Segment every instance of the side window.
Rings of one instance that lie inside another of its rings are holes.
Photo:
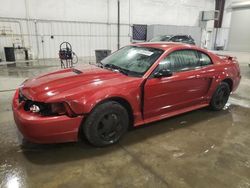
[[[184,40],[188,40],[190,39],[186,36],[181,36],[181,39]]]
[[[171,38],[171,41],[176,42],[180,40],[179,36],[175,36]]]
[[[212,64],[211,60],[209,56],[201,52],[198,52],[200,56],[200,60],[201,66],[204,66]]]
[[[189,39],[187,36],[183,36],[181,35],[179,36],[175,36],[170,39],[174,42],[176,42],[185,41]]]
[[[190,70],[195,69],[200,67],[200,60],[198,55],[196,51],[192,50],[179,50],[181,51],[177,51],[173,52],[170,54],[163,60],[159,64],[159,69],[168,69],[172,71],[173,72],[178,72]]]

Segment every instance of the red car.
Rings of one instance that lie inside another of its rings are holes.
[[[75,141],[82,136],[86,137],[89,142],[96,146],[105,146],[117,142],[130,126],[137,126],[208,106],[214,110],[221,110],[227,102],[230,93],[238,87],[241,77],[238,63],[234,58],[227,56],[220,57],[196,46],[186,44],[162,42],[164,43],[138,43],[124,47],[103,60],[98,66],[80,70],[72,68],[61,70],[47,74],[25,81],[15,93],[13,101],[13,110],[15,122],[25,138],[36,143],[53,143]]]

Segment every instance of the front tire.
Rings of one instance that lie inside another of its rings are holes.
[[[91,144],[95,146],[101,147],[113,144],[117,142],[127,130],[128,128],[129,122],[129,118],[127,110],[121,105],[118,103],[114,101],[108,101],[97,106],[91,113],[87,118],[83,126],[84,135]]]
[[[229,85],[225,82],[221,82],[219,86],[217,88],[212,97],[210,104],[210,108],[213,110],[217,111],[222,110],[226,103],[227,103],[231,90],[230,92],[230,88]]]

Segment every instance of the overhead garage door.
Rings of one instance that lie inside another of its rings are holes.
[[[233,8],[232,10],[231,25],[229,35],[228,50],[233,51],[239,51],[246,52],[250,52],[250,24],[249,20],[250,16],[250,6],[245,6],[241,7],[237,6],[235,7],[231,7]]]

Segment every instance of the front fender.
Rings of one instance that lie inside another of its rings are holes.
[[[136,88],[130,88],[129,90],[126,88],[109,87],[109,88],[102,89],[95,92],[90,92],[86,93],[80,98],[76,100],[67,101],[73,111],[77,114],[86,114],[90,113],[93,108],[102,101],[114,98],[120,98],[127,101],[129,103],[134,114],[138,113],[140,110],[140,89],[135,87]]]

